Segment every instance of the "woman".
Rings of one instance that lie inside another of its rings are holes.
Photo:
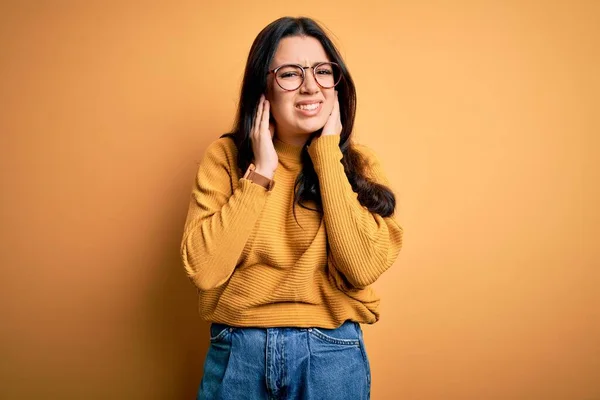
[[[254,41],[247,62],[234,132],[224,135],[209,146],[199,167],[184,231],[181,252],[186,271],[198,289],[201,316],[211,323],[211,337],[198,399],[368,399],[370,395],[370,368],[359,323],[375,323],[379,318],[377,297],[370,286],[396,259],[402,244],[402,230],[393,218],[395,200],[375,156],[369,150],[350,142],[356,107],[355,87],[348,71],[336,48],[320,27],[312,19],[287,17],[276,20],[263,29]]]

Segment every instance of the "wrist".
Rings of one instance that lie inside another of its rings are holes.
[[[256,166],[251,163],[243,177],[245,179],[252,181],[252,182],[265,188],[266,190],[271,191],[275,183],[272,177],[265,176],[260,172],[256,170]]]
[[[273,179],[275,173],[275,169],[265,168],[259,165],[256,165],[254,170],[255,170],[256,173],[265,177],[269,179]]]

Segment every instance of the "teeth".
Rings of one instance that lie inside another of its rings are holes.
[[[314,110],[318,108],[319,107],[319,103],[315,103],[311,104],[303,105],[299,105],[296,107],[302,110]]]

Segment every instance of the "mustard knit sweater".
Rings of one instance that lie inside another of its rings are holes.
[[[403,231],[393,217],[384,218],[370,212],[360,204],[344,172],[338,134],[316,138],[307,148],[319,180],[323,209],[323,214],[296,206],[297,224],[292,212],[294,182],[302,167],[300,157],[302,147],[286,144],[275,138],[274,145],[280,162],[274,176],[275,186],[271,192],[239,175],[237,165],[237,150],[232,138],[220,138],[209,146],[200,164],[193,189],[181,247],[181,255],[186,272],[198,289],[200,314],[204,320],[243,327],[313,327],[336,328],[348,319],[361,323],[375,323],[379,318],[378,306],[380,301],[370,285],[395,262],[401,248]],[[380,184],[389,185],[375,156],[367,147],[354,145],[368,161],[372,172],[371,178]]]

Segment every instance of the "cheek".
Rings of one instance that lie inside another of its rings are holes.
[[[289,117],[286,116],[289,115],[289,111],[287,111],[285,106],[280,102],[275,103],[271,105],[271,114],[273,118],[279,122],[281,122]]]
[[[328,98],[326,98],[325,101],[323,110],[325,115],[328,116],[330,115],[333,110],[334,104],[334,98],[330,97]]]
[[[289,99],[284,96],[280,96],[274,95],[271,99],[271,114],[277,119],[289,119],[293,112],[292,107],[293,109],[293,100]]]

